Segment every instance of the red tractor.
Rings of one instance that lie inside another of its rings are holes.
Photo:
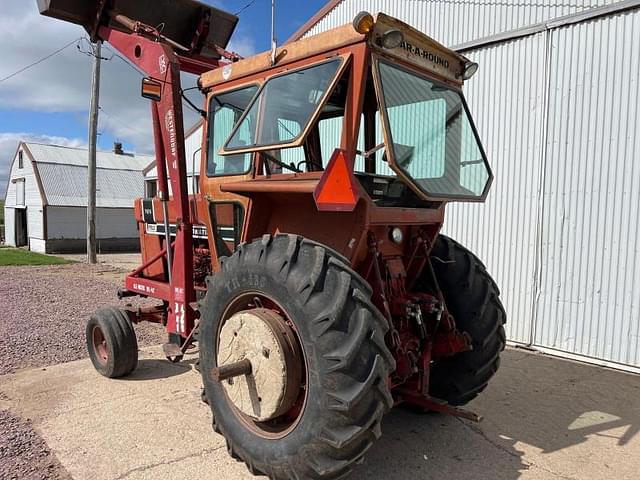
[[[505,315],[498,288],[479,259],[458,243],[440,233],[449,201],[484,201],[493,177],[461,89],[479,66],[407,25],[385,15],[359,14],[351,24],[245,60],[224,50],[237,22],[235,17],[194,1],[147,1],[101,0],[38,0],[42,13],[84,25],[94,40],[107,41],[146,74],[141,94],[151,100],[159,183],[159,198],[140,199],[135,205],[144,265],[128,275],[120,297],[137,295],[159,299],[155,308],[99,310],[87,325],[87,347],[97,371],[108,377],[122,377],[136,369],[138,352],[133,325],[144,320],[163,324],[170,336],[164,353],[175,362],[197,340],[205,398],[214,414],[214,430],[225,437],[231,455],[244,461],[252,472],[276,479],[335,479],[349,472],[381,434],[381,418],[392,406],[402,404],[477,420],[476,415],[460,408],[482,391],[496,372],[505,342]],[[182,111],[181,70],[200,74],[198,85],[204,97],[204,134],[198,194],[188,195]]]

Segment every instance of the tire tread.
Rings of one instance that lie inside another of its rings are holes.
[[[278,463],[263,461],[259,454],[247,451],[242,444],[235,445],[224,421],[214,421],[214,428],[225,436],[230,454],[244,461],[251,472],[268,474],[271,479],[315,479],[320,480],[341,478],[348,473],[380,435],[380,424],[383,414],[394,404],[387,385],[388,374],[396,367],[383,338],[389,326],[370,300],[371,288],[347,263],[345,258],[331,249],[296,235],[278,234],[265,236],[254,242],[246,244],[225,261],[222,272],[209,278],[210,292],[214,292],[218,283],[223,284],[241,261],[244,268],[251,268],[259,262],[281,280],[309,311],[308,323],[314,345],[319,346],[332,341],[331,348],[318,354],[324,370],[322,387],[314,401],[323,402],[326,420],[322,429],[308,444],[300,446],[298,453]],[[208,303],[217,301],[208,293],[203,306],[203,318],[207,315]],[[310,268],[303,269],[299,264],[302,258]],[[327,284],[327,278],[332,278],[331,286]]]
[[[500,354],[506,346],[506,337],[504,327],[506,315],[499,298],[500,292],[495,282],[489,274],[484,264],[471,252],[457,242],[441,234],[436,241],[431,255],[435,273],[444,295],[448,308],[453,315],[459,329],[470,334],[472,338],[473,349],[439,361],[433,366],[431,374],[431,394],[457,406],[466,404],[483,391],[498,370],[500,363]]]

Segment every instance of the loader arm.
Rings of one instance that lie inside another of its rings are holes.
[[[121,296],[141,295],[161,299],[166,308],[153,308],[129,312],[134,323],[143,320],[166,324],[167,331],[175,337],[189,338],[194,328],[196,315],[192,305],[196,300],[193,278],[193,221],[191,217],[187,175],[180,72],[200,74],[238,59],[237,55],[227,52],[216,41],[226,46],[238,20],[234,16],[192,0],[159,0],[151,4],[146,0],[129,1],[119,0],[64,0],[38,0],[39,11],[45,15],[82,25],[94,41],[105,41],[143,72],[146,77],[159,85],[160,94],[151,104],[159,196],[163,204],[166,238],[162,252],[128,275]],[[164,280],[145,278],[143,273],[149,266],[160,262],[164,263]],[[176,217],[175,238],[171,235],[168,223],[169,202]]]

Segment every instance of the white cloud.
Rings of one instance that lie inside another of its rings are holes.
[[[254,39],[248,36],[240,34],[235,35],[231,40],[228,45],[227,50],[237,53],[242,56],[246,58],[253,55],[257,53]]]
[[[79,139],[72,139],[64,137],[53,136],[23,132],[21,133],[0,133],[0,199],[4,199],[9,175],[9,169],[20,141],[29,142],[51,144],[72,147],[86,147],[86,141]]]
[[[37,112],[60,112],[77,114],[78,118],[86,119],[89,103],[91,83],[91,57],[82,54],[74,44],[59,54],[0,84],[0,108]],[[0,78],[6,77],[31,63],[48,55],[75,39],[86,37],[86,32],[79,26],[40,15],[35,0],[0,0],[2,4],[0,18],[0,31],[2,35],[2,61],[0,65]],[[140,97],[141,75],[116,55],[111,60],[102,62],[100,114],[99,132],[110,135],[131,146],[138,153],[151,153],[153,149],[149,101]],[[33,141],[72,146],[85,146],[87,141],[51,136],[45,132],[0,133],[0,198],[4,196],[9,166],[19,141]],[[238,30],[227,49],[246,57],[256,54],[255,43],[248,31]],[[184,104],[185,129],[199,121],[199,116]],[[197,89],[186,93],[196,106],[203,107],[203,97]],[[183,88],[195,87],[196,76],[182,74]],[[231,12],[235,6],[223,1],[211,0],[206,2]],[[110,47],[106,44],[103,50],[103,57],[111,57]],[[87,51],[88,43],[82,40],[81,48]]]
[[[91,67],[91,58],[78,51],[75,44],[61,53],[22,73],[0,84],[0,108],[26,110],[36,112],[74,112],[86,115],[89,106]],[[79,26],[39,15],[35,0],[2,0],[2,13],[0,17],[0,30],[2,34],[3,52],[0,64],[0,79],[47,55],[75,39],[86,36],[85,31]],[[134,151],[149,152],[153,149],[149,101],[140,97],[141,74],[114,55],[111,61],[102,62],[100,105],[103,109],[100,122],[100,132],[111,134],[119,140],[134,146]],[[239,53],[252,52],[252,42],[247,38],[239,38],[237,45]],[[188,129],[199,117],[185,106],[185,124]],[[188,94],[194,103],[199,106],[203,104],[203,96],[195,89]],[[183,75],[184,88],[195,86],[196,76]],[[110,58],[111,54],[105,45],[102,56]],[[87,42],[82,42],[82,47],[87,50]],[[1,163],[0,173],[4,171]]]

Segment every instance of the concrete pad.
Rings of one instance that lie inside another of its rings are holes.
[[[516,350],[507,350],[498,376],[487,391],[468,407],[485,416],[485,421],[478,425],[454,418],[433,414],[420,415],[403,409],[395,409],[384,421],[382,438],[371,450],[351,478],[382,479],[487,480],[536,479],[637,479],[640,466],[640,376],[623,373]],[[9,400],[0,400],[0,406],[30,419],[74,479],[143,479],[180,478],[185,480],[206,478],[253,479],[243,465],[228,457],[223,439],[212,432],[209,408],[200,402],[200,378],[192,369],[194,357],[177,366],[166,362],[157,347],[141,353],[140,367],[126,380],[109,380],[99,376],[87,360],[0,377],[0,390]]]

